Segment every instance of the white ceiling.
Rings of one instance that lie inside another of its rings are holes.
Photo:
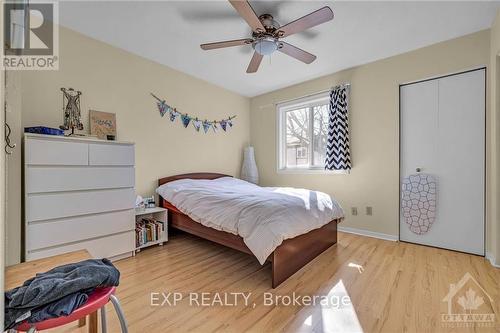
[[[352,67],[488,28],[491,26],[500,2],[485,2],[477,1],[465,2],[403,1],[399,2],[317,1],[249,1],[257,14],[270,13],[283,25],[326,5],[333,9],[335,16],[334,20],[283,40],[317,55],[317,60],[308,66],[279,52],[265,58],[256,74],[245,73],[252,54],[251,46],[236,47],[209,51],[204,51],[198,46],[202,43],[249,37],[250,29],[227,1],[147,1],[103,2],[76,1],[60,3],[60,23],[76,31],[223,87],[246,96],[253,96]]]

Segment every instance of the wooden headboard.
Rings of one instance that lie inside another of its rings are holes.
[[[228,175],[216,173],[189,173],[185,174],[181,174],[162,178],[158,180],[158,186],[160,186],[166,183],[177,180],[184,179],[208,179],[210,180],[219,178],[224,177],[233,177]]]
[[[189,173],[185,174],[180,174],[162,178],[158,180],[158,187],[166,183],[182,179],[206,179],[210,180],[219,178],[224,177],[233,177],[228,175],[216,173]],[[160,206],[168,209],[177,213],[181,213],[177,208],[167,201],[160,196],[159,195]]]

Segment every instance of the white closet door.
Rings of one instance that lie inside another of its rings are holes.
[[[484,255],[484,199],[485,127],[485,71],[482,69],[408,85],[401,86],[401,182],[406,177],[416,174],[419,167],[422,174],[432,175],[437,180],[436,213],[435,221],[427,232],[420,234],[413,233],[406,223],[401,213],[400,219],[400,240],[476,254]]]

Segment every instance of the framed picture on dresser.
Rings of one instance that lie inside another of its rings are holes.
[[[116,113],[111,113],[93,110],[89,110],[90,132],[91,136],[96,136],[100,139],[111,140],[116,140]]]

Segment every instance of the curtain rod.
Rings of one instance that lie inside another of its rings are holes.
[[[318,94],[329,92],[335,89],[342,87],[349,87],[352,85],[349,83],[343,83],[334,86],[328,89],[323,90],[319,91],[309,94],[294,98],[293,99],[285,100],[262,106],[260,107],[262,108],[273,105],[277,106],[276,105],[289,102],[293,102],[293,101],[309,97],[311,97]]]

